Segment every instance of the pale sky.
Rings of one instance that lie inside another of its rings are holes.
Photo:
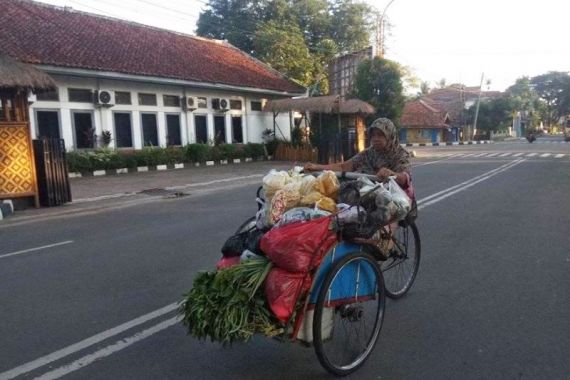
[[[512,0],[394,0],[385,13],[392,26],[391,32],[386,41],[386,57],[411,67],[416,76],[432,85],[444,77],[448,84],[461,82],[469,86],[479,86],[482,72],[491,81],[490,90],[504,90],[522,75],[533,76],[552,71],[570,71],[570,21],[570,2],[563,0],[520,1]],[[126,19],[145,24],[194,35],[196,21],[202,8],[206,6],[207,0],[124,0],[120,2],[113,0],[38,0],[42,2],[62,6],[70,6],[78,10]],[[382,11],[390,0],[367,0],[367,2]]]

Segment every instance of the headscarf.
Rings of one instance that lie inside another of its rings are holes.
[[[397,131],[395,126],[391,120],[387,118],[378,118],[369,126],[368,131],[368,135],[369,137],[373,129],[376,129],[383,133],[387,140],[387,151],[392,151],[396,149],[399,145],[399,140]]]
[[[383,133],[387,141],[386,149],[382,151],[377,151],[371,147],[356,155],[351,159],[354,171],[361,171],[370,174],[374,174],[382,167],[386,167],[394,171],[399,172],[405,171],[409,172],[411,168],[409,158],[409,154],[405,149],[400,146],[399,142],[398,133],[395,126],[392,121],[386,118],[378,118],[369,126],[368,130],[369,136],[372,129],[377,129]]]

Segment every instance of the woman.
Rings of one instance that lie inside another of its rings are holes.
[[[307,171],[334,170],[332,171],[353,171],[376,175],[379,179],[383,180],[390,176],[396,176],[395,180],[406,192],[413,199],[413,189],[411,185],[411,165],[409,159],[409,154],[399,143],[397,131],[392,121],[386,118],[378,118],[372,123],[368,129],[368,135],[370,142],[370,146],[366,149],[345,162],[323,165],[311,163],[307,163],[303,168]]]

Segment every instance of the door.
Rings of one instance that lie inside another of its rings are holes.
[[[93,126],[93,120],[91,112],[78,111],[72,111],[72,117],[75,140],[75,147],[78,149],[89,149],[94,148],[95,142],[95,130]]]
[[[195,115],[194,119],[195,121],[195,129],[196,143],[200,143],[204,144],[208,143],[207,124],[207,116],[205,115]]]
[[[225,117],[224,115],[220,115],[218,116],[214,116],[214,139],[215,145],[218,145],[226,142],[226,128]]]
[[[131,114],[127,112],[117,112],[113,114],[114,116],[115,138],[117,148],[129,148],[133,147],[132,129],[131,122]]]
[[[181,139],[180,114],[166,114],[167,134],[167,146],[178,146],[182,145]]]
[[[242,121],[242,117],[241,115],[239,116],[233,116],[231,117],[232,129],[232,143],[243,143],[243,130]]]
[[[43,111],[37,110],[36,113],[37,137],[41,139],[42,138],[53,138],[60,139],[59,115],[58,111]]]
[[[145,113],[141,115],[143,134],[143,146],[155,146],[155,147],[159,146],[158,137],[158,131],[156,114]]]

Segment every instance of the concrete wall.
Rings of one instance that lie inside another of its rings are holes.
[[[158,132],[158,141],[160,146],[167,146],[167,137],[166,114],[180,114],[181,139],[182,145],[196,142],[195,115],[206,115],[208,140],[214,141],[214,116],[219,115],[225,118],[226,143],[232,143],[232,116],[242,116],[243,142],[262,142],[262,131],[268,128],[273,130],[273,113],[251,110],[251,101],[266,101],[263,95],[252,95],[248,93],[214,91],[194,88],[127,81],[77,77],[65,75],[52,75],[57,83],[59,92],[59,101],[35,101],[30,107],[32,138],[37,138],[38,132],[37,111],[54,111],[58,113],[60,135],[65,141],[66,149],[71,150],[76,149],[76,136],[74,136],[73,119],[74,112],[87,112],[91,114],[93,126],[101,144],[100,138],[102,131],[111,131],[112,140],[110,147],[116,147],[113,113],[118,112],[130,113],[133,147],[140,150],[143,146],[141,113],[156,113]],[[100,107],[90,103],[69,102],[68,88],[131,92],[131,105],[115,105],[111,107]],[[172,95],[180,97],[194,96],[207,98],[207,108],[185,111],[180,107],[166,107],[163,102],[163,95]],[[243,103],[241,109],[222,112],[212,108],[212,98],[222,98],[239,100]],[[280,114],[277,119],[278,126],[277,137],[290,140],[290,123],[288,114]],[[151,93],[156,95],[157,106],[138,105],[138,93]]]
[[[431,143],[440,142],[444,141],[442,133],[442,130],[437,129],[421,128],[406,128],[405,136],[407,141],[400,141],[403,143]]]

